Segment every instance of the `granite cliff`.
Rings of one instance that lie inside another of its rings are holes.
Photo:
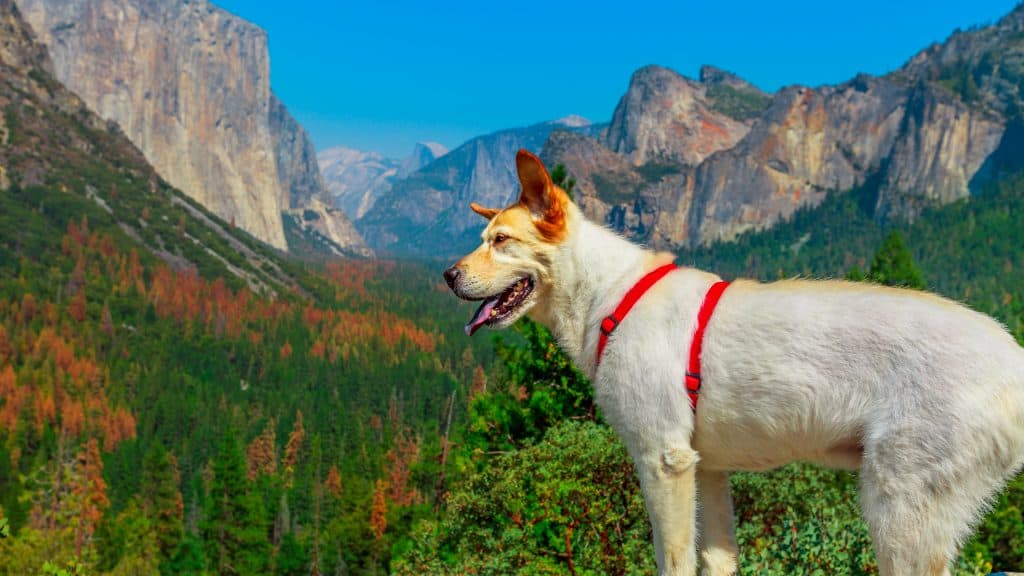
[[[0,242],[16,275],[35,268],[23,266],[39,257],[39,251],[58,246],[62,235],[77,224],[79,231],[93,229],[92,243],[103,239],[105,249],[125,260],[130,248],[133,258],[159,259],[175,270],[193,270],[204,276],[218,274],[234,286],[244,286],[269,296],[300,289],[273,251],[209,212],[164,181],[115,122],[98,117],[84,101],[54,78],[54,65],[20,13],[13,0],[0,0],[0,106],[5,112],[0,119],[0,215],[6,239]]]
[[[606,133],[595,137],[554,131],[541,154],[549,164],[563,163],[577,179],[577,200],[589,217],[605,223],[635,239],[659,248],[690,247],[733,238],[746,230],[764,228],[790,216],[798,207],[818,204],[829,191],[843,192],[857,187],[869,187],[875,199],[874,212],[877,218],[914,218],[925,206],[946,203],[970,195],[978,186],[1008,170],[1024,167],[1020,106],[1024,68],[1023,6],[993,26],[955,34],[946,42],[925,49],[900,70],[880,78],[862,75],[836,86],[784,88],[770,97],[736,76],[710,67],[703,68],[698,82],[659,67],[646,67],[635,73]]]
[[[265,31],[203,0],[17,0],[27,20],[50,51],[57,79],[73,90],[101,117],[117,122],[164,178],[222,217],[279,249],[287,249],[281,212],[326,195],[309,138],[270,89],[269,56]]]

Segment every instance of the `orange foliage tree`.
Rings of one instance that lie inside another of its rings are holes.
[[[377,480],[372,503],[370,521],[370,528],[376,539],[382,538],[387,526],[387,517],[386,519],[387,507],[385,496],[386,488],[384,482],[380,479]]]
[[[250,443],[247,449],[247,476],[249,480],[253,480],[260,474],[272,475],[276,472],[277,468],[275,424],[272,418],[264,428],[261,434]]]

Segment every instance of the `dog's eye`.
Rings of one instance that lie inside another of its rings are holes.
[[[502,233],[497,233],[493,238],[492,242],[495,246],[504,242],[508,239],[507,235]]]

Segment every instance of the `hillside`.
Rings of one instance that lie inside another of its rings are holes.
[[[402,263],[345,261],[320,270],[306,269],[208,211],[162,180],[115,124],[102,120],[52,77],[52,65],[10,0],[0,0],[0,169],[0,523],[0,574],[39,574],[45,562],[90,573],[306,573],[314,561],[325,571],[374,574],[386,570],[390,546],[401,539],[410,521],[431,511],[444,468],[438,459],[449,419],[465,402],[465,385],[491,357],[488,343],[453,339],[467,310],[440,290],[437,272]]]

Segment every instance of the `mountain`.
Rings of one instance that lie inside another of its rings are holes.
[[[373,249],[381,253],[420,256],[444,256],[457,253],[473,245],[480,227],[479,217],[468,210],[468,202],[474,201],[491,206],[505,206],[518,195],[518,181],[515,174],[515,153],[521,148],[539,152],[551,132],[557,129],[569,129],[591,133],[600,129],[581,117],[571,116],[558,120],[494,133],[472,139],[403,179],[395,180],[355,224]]]
[[[387,191],[395,180],[403,178],[447,154],[448,150],[441,144],[430,142],[416,143],[411,155],[402,160],[387,158],[376,152],[366,152],[341,146],[333,147],[321,152],[316,156],[328,190],[335,204],[352,218],[357,220],[363,217],[377,199]]]
[[[627,157],[637,166],[654,162],[669,162],[694,165],[699,163],[714,152],[732,147],[749,132],[751,119],[729,109],[711,96],[725,91],[748,94],[764,108],[769,98],[754,87],[729,74],[706,67],[706,83],[694,81],[665,68],[647,65],[634,73],[627,91],[616,107],[603,142],[606,147]]]
[[[562,162],[577,179],[577,199],[588,215],[657,248],[687,248],[730,239],[745,231],[769,227],[791,216],[798,207],[818,205],[828,192],[868,186],[875,218],[914,218],[926,207],[963,198],[1024,161],[1020,115],[1024,8],[1020,7],[992,26],[954,34],[947,42],[926,48],[901,69],[881,78],[862,74],[843,84],[814,88],[792,85],[769,97],[735,75],[709,67],[702,68],[700,81],[689,80],[662,68],[648,66],[635,73],[603,139],[554,132],[541,155],[549,164]]]
[[[203,0],[185,2],[159,0],[17,0],[27,19],[52,55],[57,79],[72,89],[102,117],[116,122],[166,180],[217,214],[278,249],[287,249],[281,212],[327,196],[307,134],[271,90],[267,35],[262,29]],[[356,233],[349,239],[359,251],[363,246]]]

